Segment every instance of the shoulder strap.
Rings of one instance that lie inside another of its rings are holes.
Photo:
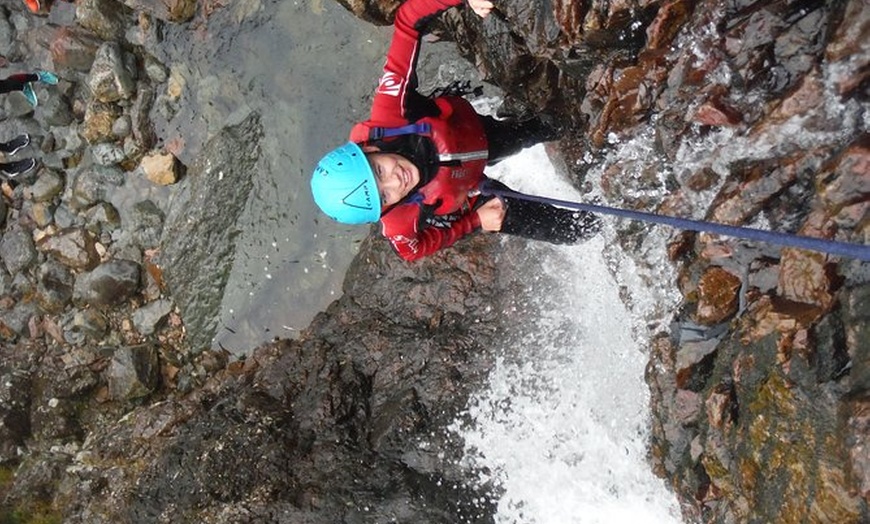
[[[355,124],[351,131],[349,139],[355,143],[367,143],[383,139],[405,135],[412,135],[431,136],[431,124],[427,122],[419,122],[397,127],[390,127],[372,126],[365,122]]]
[[[423,122],[425,123],[416,123],[398,127],[391,128],[383,127],[372,127],[369,131],[369,140],[374,140],[412,134],[427,136],[431,133],[431,124]]]

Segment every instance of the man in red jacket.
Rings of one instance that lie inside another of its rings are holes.
[[[597,232],[600,222],[594,215],[523,200],[480,197],[477,190],[482,183],[504,186],[484,176],[484,168],[533,144],[557,138],[560,131],[539,118],[522,121],[506,121],[478,115],[464,98],[457,96],[425,97],[417,92],[416,66],[422,33],[426,23],[445,10],[461,4],[463,0],[408,0],[397,10],[393,36],[383,73],[376,91],[369,120],[354,126],[348,143],[327,154],[316,167],[311,182],[315,202],[327,215],[340,222],[354,224],[381,222],[383,234],[402,258],[415,261],[451,244],[477,230],[501,232],[554,243],[575,243]],[[487,17],[494,5],[488,0],[469,0],[470,7],[480,16]]]

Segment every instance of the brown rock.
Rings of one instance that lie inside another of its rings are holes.
[[[604,146],[608,134],[612,132],[618,132],[637,123],[644,118],[652,102],[650,94],[652,90],[650,86],[645,83],[646,69],[637,66],[613,71],[612,90],[601,113],[598,124],[592,132],[594,144],[599,147]]]
[[[593,28],[589,26],[584,27],[584,15],[586,12],[585,5],[581,2],[553,2],[553,17],[561,32],[566,35],[569,41],[576,42],[581,40],[581,35],[584,31]],[[597,22],[593,27],[598,26]]]
[[[720,179],[720,176],[711,168],[705,167],[692,173],[685,181],[685,186],[695,192],[705,191],[712,188]]]
[[[165,289],[165,285],[162,267],[158,264],[159,250],[157,249],[147,249],[143,254],[143,258],[142,265],[149,277],[154,283],[158,290],[162,291]]]
[[[647,40],[647,47],[651,49],[667,48],[673,40],[676,35],[687,21],[694,7],[694,0],[670,0],[663,3],[657,12],[656,17],[646,30]]]
[[[793,301],[817,305],[826,309],[833,301],[832,287],[833,283],[828,271],[827,255],[821,253],[788,248],[783,250],[778,290],[781,295]]]
[[[697,110],[693,119],[694,121],[704,125],[719,126],[736,126],[741,123],[743,119],[741,114],[735,109],[727,104],[719,98],[713,98],[700,106]]]
[[[705,402],[706,411],[709,424],[715,428],[721,429],[730,418],[731,401],[730,396],[727,392],[712,392]]]
[[[676,387],[684,389],[692,388],[692,384],[699,384],[698,376],[700,372],[710,360],[709,356],[715,352],[718,345],[718,339],[685,342],[680,345],[676,353],[675,365],[676,379]]]
[[[834,208],[859,202],[870,200],[870,135],[865,134],[849,146],[826,167],[816,178],[818,182],[820,196],[827,205]]]
[[[114,140],[113,127],[115,121],[120,115],[119,109],[114,105],[94,101],[87,106],[83,124],[81,131],[81,135],[91,144]]]
[[[701,277],[698,287],[698,305],[696,313],[696,320],[699,324],[711,325],[721,322],[736,313],[738,305],[738,294],[741,284],[740,278],[720,267],[711,267]]]
[[[782,250],[781,267],[777,289],[779,295],[789,300],[818,306],[821,310],[826,310],[834,303],[834,292],[839,286],[839,279],[835,278],[836,272],[835,265],[828,260],[829,256],[819,252],[787,248]],[[799,234],[815,237],[823,237],[828,236],[823,229],[826,224],[824,215],[820,212],[814,212],[810,216]]]
[[[819,306],[792,301],[781,297],[765,295],[759,298],[742,318],[741,333],[741,342],[746,345],[757,341],[775,332],[787,335],[805,327],[819,318],[823,311]]]
[[[366,0],[338,0],[338,3],[359,18],[377,25],[387,25],[392,24],[393,17],[401,2],[394,0],[376,0],[372,1]]]
[[[843,20],[837,28],[824,54],[827,60],[834,61],[845,59],[863,58],[865,60],[870,57],[867,53],[870,42],[870,13],[864,0],[847,0]]]
[[[804,76],[801,81],[789,96],[785,97],[778,107],[771,112],[769,118],[765,120],[766,124],[761,125],[758,129],[752,131],[765,131],[768,125],[772,124],[777,125],[782,123],[797,115],[806,115],[808,112],[808,108],[814,108],[824,103],[824,87],[821,75],[817,73]]]
[[[50,44],[50,49],[53,62],[58,69],[71,69],[83,72],[89,71],[95,58],[96,53],[102,42],[90,34],[71,27],[58,27]]]
[[[140,167],[148,180],[155,184],[164,186],[173,184],[178,181],[179,167],[177,159],[170,153],[166,153],[155,151],[145,155],[140,162]]]
[[[51,255],[63,264],[74,269],[90,270],[96,267],[100,260],[95,245],[96,241],[87,230],[79,228],[70,228],[61,231],[56,235],[43,238],[37,244],[37,248]]]
[[[702,402],[699,394],[689,390],[682,389],[678,389],[675,398],[675,417],[682,425],[688,425],[696,422],[700,415]]]
[[[656,211],[659,214],[678,217],[691,216],[693,209],[693,204],[689,200],[684,192],[674,192],[664,197],[661,204]]]
[[[767,161],[753,161],[736,163],[732,168],[732,180],[720,192],[712,206],[710,221],[736,225],[744,223],[765,207],[766,203],[795,181],[806,159],[804,152],[797,152],[792,157],[780,158],[773,162]]]
[[[713,261],[720,259],[725,259],[733,257],[734,253],[734,249],[731,238],[706,233],[702,233],[698,235],[698,239],[701,249],[698,255],[706,260]]]

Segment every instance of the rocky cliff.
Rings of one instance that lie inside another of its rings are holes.
[[[365,242],[346,280],[344,296],[319,315],[298,341],[277,341],[231,363],[223,352],[193,351],[183,327],[209,326],[197,313],[206,285],[185,263],[184,212],[166,217],[140,201],[116,220],[106,192],[123,173],[151,171],[154,141],[148,114],[172,109],[172,80],[146,49],[159,43],[160,25],[207,16],[221,4],[80,1],[70,25],[30,22],[19,4],[3,4],[9,48],[47,54],[67,79],[34,114],[17,98],[9,98],[4,110],[34,130],[51,130],[40,145],[50,169],[35,182],[4,186],[4,210],[0,381],[0,483],[5,521],[126,522],[491,522],[498,487],[474,485],[455,460],[461,449],[446,429],[493,365],[485,342],[512,320],[498,313],[507,291],[519,289],[509,266],[497,263],[518,245],[479,236],[419,264],[402,264],[375,235]],[[502,113],[560,115],[571,131],[553,152],[567,176],[611,205],[860,243],[868,243],[868,65],[870,61],[870,12],[862,1],[642,0],[526,3],[507,0],[484,22],[467,11],[448,11],[437,28],[507,94]],[[675,266],[682,303],[652,324],[648,379],[653,395],[652,467],[675,487],[687,519],[709,522],[867,522],[868,359],[870,327],[869,264],[824,254],[691,233],[674,233],[666,241],[649,226],[620,221],[614,246],[635,257],[643,278],[653,280],[661,263]],[[257,116],[223,131],[187,171],[179,192],[200,224],[215,218],[195,207],[217,165],[240,178],[220,150],[256,152]],[[345,6],[366,21],[388,23],[396,2],[349,2]],[[233,239],[221,226],[213,233],[217,250]],[[162,173],[173,181],[184,170],[170,161]],[[644,145],[644,155],[622,154],[628,143]]]

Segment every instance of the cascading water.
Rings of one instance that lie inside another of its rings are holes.
[[[464,439],[469,466],[482,471],[480,481],[496,485],[501,495],[498,505],[497,522],[550,523],[658,523],[681,521],[676,498],[652,472],[646,459],[649,430],[649,392],[642,376],[647,359],[635,328],[649,312],[637,309],[670,300],[667,289],[644,289],[635,283],[628,283],[635,311],[629,312],[620,299],[620,284],[615,280],[613,266],[602,256],[609,233],[606,226],[603,234],[579,246],[559,247],[530,243],[528,248],[539,263],[525,266],[532,306],[515,305],[524,321],[517,331],[496,342],[497,362],[486,390],[473,397],[463,420],[452,428]],[[542,146],[537,146],[487,171],[518,191],[580,200],[580,194],[566,182],[559,180]]]

